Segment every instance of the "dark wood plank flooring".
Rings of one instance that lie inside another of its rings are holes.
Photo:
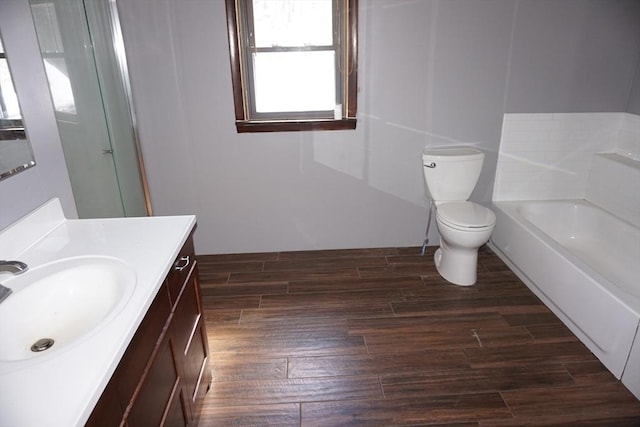
[[[479,279],[473,287],[456,287],[439,278],[433,263],[433,248],[422,258],[417,247],[371,249],[198,256],[214,380],[204,405],[200,426],[383,426],[406,425],[489,426],[541,425],[548,426],[640,426],[640,402],[621,384],[488,248],[482,248],[479,257]]]

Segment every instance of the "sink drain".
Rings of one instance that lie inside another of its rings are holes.
[[[34,352],[40,352],[44,351],[48,349],[53,345],[55,341],[51,338],[44,338],[37,340],[31,347],[31,351]]]

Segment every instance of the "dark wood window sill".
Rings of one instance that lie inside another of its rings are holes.
[[[343,119],[339,120],[323,120],[301,121],[255,121],[251,122],[243,121],[236,121],[237,133],[266,132],[291,131],[305,131],[328,130],[350,130],[356,128],[356,119]]]

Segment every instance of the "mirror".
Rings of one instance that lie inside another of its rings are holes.
[[[36,164],[31,146],[27,136],[18,100],[3,43],[0,36],[0,180],[5,179]]]

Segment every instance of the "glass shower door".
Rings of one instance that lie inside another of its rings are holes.
[[[32,13],[48,80],[59,130],[76,204],[80,218],[139,216],[150,214],[150,208],[146,194],[142,164],[133,124],[133,118],[129,103],[127,77],[116,12],[110,0],[31,0]]]

